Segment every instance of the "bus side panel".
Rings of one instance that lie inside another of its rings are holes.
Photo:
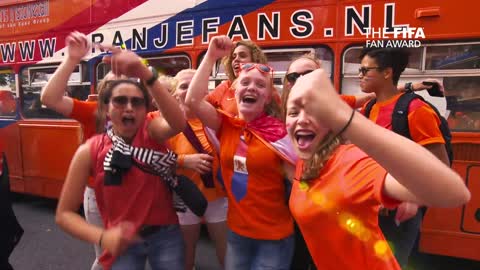
[[[0,139],[3,143],[4,148],[9,168],[10,180],[10,187],[12,191],[19,192],[24,192],[23,171],[23,167],[21,155],[21,148],[19,130],[18,122],[16,120],[4,119],[0,120],[2,128],[0,128]]]
[[[37,123],[33,122],[25,122],[20,124],[20,137],[22,146],[22,155],[24,167],[25,187],[25,192],[37,195],[53,198],[58,198],[72,157],[81,142],[81,130],[78,124],[74,122],[54,122],[48,123],[38,121]]]
[[[473,165],[473,164],[467,167],[467,171],[466,182],[467,186],[471,192],[471,199],[469,203],[465,206],[463,214],[462,225],[462,230],[473,234],[477,234],[480,238],[480,174],[480,163]]]
[[[445,208],[428,208],[427,212],[423,221],[421,237],[420,238],[420,250],[423,252],[476,260],[480,260],[480,238],[479,221],[475,215],[476,210],[480,208],[479,197],[480,188],[478,175],[480,166],[480,162],[461,160],[465,157],[472,158],[471,152],[472,148],[478,148],[480,145],[476,144],[469,144],[468,152],[463,153],[462,149],[467,149],[464,144],[453,144],[455,157],[456,161],[452,164],[453,169],[459,173],[465,181],[471,192],[472,198],[469,203],[461,207],[444,209]],[[475,172],[471,168],[476,168]],[[476,156],[480,154],[477,151]],[[471,173],[477,173],[475,176]]]

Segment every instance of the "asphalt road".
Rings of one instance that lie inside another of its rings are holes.
[[[94,256],[93,246],[82,241],[73,238],[62,231],[54,222],[54,216],[56,205],[56,200],[44,199],[31,196],[25,196],[15,195],[13,204],[14,210],[17,217],[25,232],[21,240],[10,258],[10,262],[15,270],[77,270],[90,269]],[[206,233],[202,231],[202,236],[197,248],[196,265],[196,270],[220,270],[215,254],[212,243],[209,241]]]
[[[44,199],[31,196],[16,195],[14,198],[14,210],[25,232],[19,244],[9,259],[15,270],[77,270],[90,269],[95,254],[91,245],[71,237],[62,231],[54,222],[54,216],[56,205],[56,200]],[[480,262],[476,262],[450,258],[420,254],[419,261],[414,261],[410,267],[405,270],[480,270]],[[215,254],[213,246],[208,237],[204,229],[197,249],[196,264],[196,270],[220,270]]]

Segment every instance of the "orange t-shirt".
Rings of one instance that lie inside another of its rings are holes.
[[[440,123],[440,119],[439,118],[431,107],[419,99],[415,99],[409,104],[408,116],[409,130],[413,141],[423,146],[430,144],[438,143],[445,144],[442,134],[439,127]],[[392,114],[396,103],[402,94],[398,94],[388,100],[382,102],[378,102],[372,106],[369,118],[371,120],[377,124],[388,129],[392,130]],[[365,110],[366,104],[362,109],[362,114]]]
[[[309,250],[318,269],[327,270],[401,270],[395,259],[378,225],[378,212],[380,205],[395,207],[399,202],[385,196],[382,191],[387,171],[356,146],[350,144],[339,146],[325,165],[318,178],[310,181],[307,186],[299,181],[294,181],[290,201],[290,209],[303,235]],[[295,179],[300,179],[302,172],[303,161],[299,161],[297,165]]]
[[[230,229],[240,235],[250,238],[268,240],[278,240],[293,234],[293,220],[286,201],[285,178],[282,165],[284,160],[247,129],[245,129],[246,123],[242,120],[222,115],[222,125],[219,131],[221,172],[229,202],[227,217],[227,222]]]
[[[348,104],[351,108],[355,108],[356,98],[355,96],[345,95],[340,95],[341,99]]]
[[[225,195],[216,178],[214,179],[215,188],[209,188],[205,187],[201,179],[200,174],[191,169],[179,168],[177,170],[177,174],[184,175],[193,181],[199,188],[208,201],[212,201],[225,196]],[[216,173],[219,167],[217,154],[214,151],[204,131],[202,123],[197,119],[190,119],[188,122],[206,152],[215,158],[212,164],[212,170],[214,178],[216,177]],[[180,133],[169,139],[167,143],[170,149],[179,155],[184,154],[182,155],[196,154],[198,153],[183,133]]]
[[[95,116],[97,108],[97,102],[82,101],[77,99],[73,99],[73,106],[72,111],[69,117],[78,121],[82,126],[83,134],[84,138],[83,139],[84,141],[95,135],[96,131],[96,116]]]
[[[85,141],[92,137],[96,134],[96,120],[97,102],[83,101],[77,99],[73,99],[73,106],[72,111],[69,117],[79,122],[81,125],[83,133],[83,141]],[[93,187],[93,178],[89,176],[88,183],[88,187]]]
[[[206,100],[216,108],[220,109],[232,115],[237,115],[238,111],[235,98],[235,91],[232,87],[231,88],[232,84],[229,80],[225,80],[219,85],[211,92],[206,96]]]

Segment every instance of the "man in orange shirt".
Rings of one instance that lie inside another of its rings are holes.
[[[408,65],[408,54],[406,50],[400,49],[364,49],[361,55],[361,66],[359,70],[360,86],[364,93],[375,93],[377,101],[373,106],[369,115],[370,120],[383,127],[392,130],[392,115],[396,103],[403,94],[397,90],[397,84],[401,74]],[[413,248],[419,232],[423,215],[423,210],[419,211],[419,205],[406,202],[399,205],[396,211],[383,211],[379,218],[379,223],[385,236],[394,247],[395,256],[402,267],[407,265],[409,256]],[[412,140],[426,148],[446,164],[449,164],[448,158],[443,137],[439,127],[440,119],[431,107],[419,99],[415,99],[410,103],[408,111],[408,126],[410,134]]]

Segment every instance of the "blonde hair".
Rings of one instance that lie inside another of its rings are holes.
[[[171,93],[172,95],[175,94],[176,90],[178,86],[179,80],[179,76],[184,74],[187,73],[191,73],[193,74],[197,71],[194,69],[184,69],[180,71],[176,74],[176,76],[172,78],[172,87],[173,89]]]
[[[158,80],[164,87],[165,85],[169,93],[173,94],[173,93],[175,90],[175,82],[174,77],[164,74],[159,74]]]
[[[225,71],[230,81],[233,82],[236,78],[233,68],[232,69],[233,54],[236,48],[240,46],[244,46],[248,48],[251,54],[251,62],[255,63],[268,64],[267,58],[259,46],[250,40],[239,40],[231,50],[230,54],[222,59],[222,63],[225,67]]]
[[[291,61],[286,70],[286,73],[284,78],[283,79],[283,84],[281,100],[282,115],[282,119],[285,120],[286,116],[286,103],[291,89],[289,88],[288,87],[288,82],[286,78],[286,74],[287,75],[290,68],[293,63],[299,60],[304,59],[312,61],[316,66],[318,68],[322,67],[321,66],[321,60],[312,53],[307,53],[296,58]]]

